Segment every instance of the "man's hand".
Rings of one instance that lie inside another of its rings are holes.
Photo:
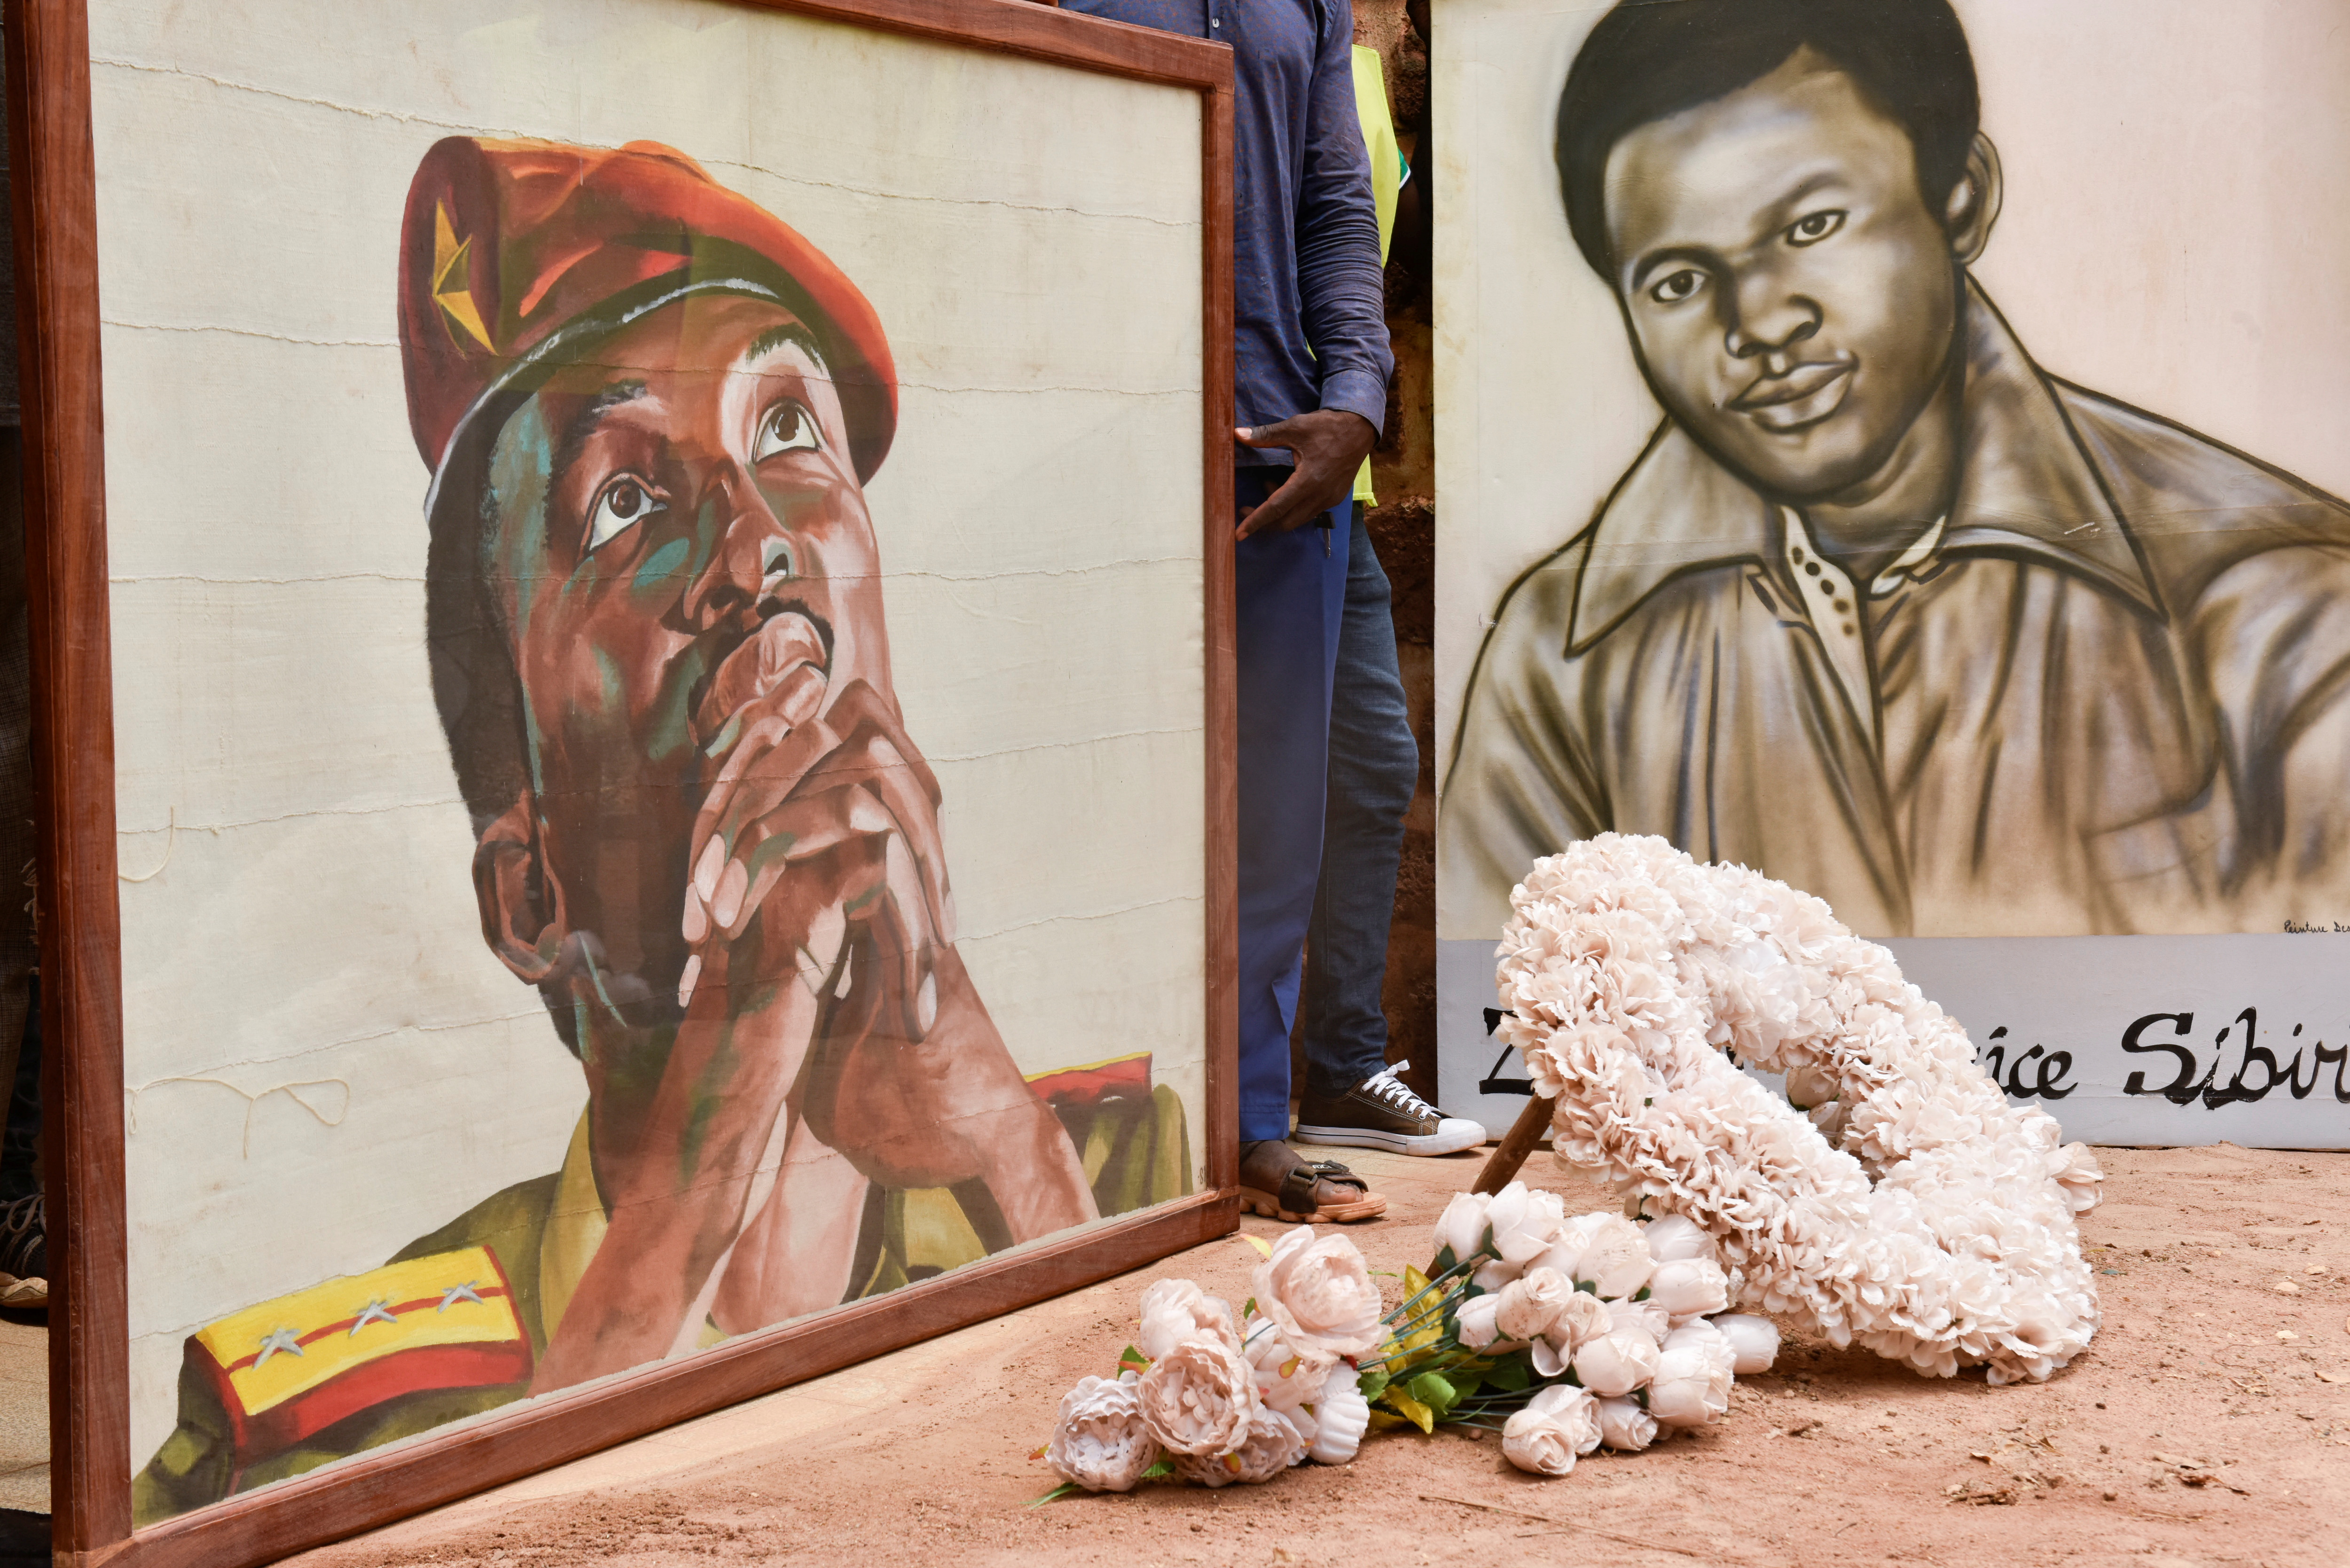
[[[1296,464],[1291,477],[1262,504],[1241,515],[1235,537],[1243,539],[1267,530],[1290,531],[1314,521],[1351,495],[1356,479],[1378,436],[1374,425],[1360,416],[1342,410],[1321,410],[1252,429],[1236,429],[1235,440],[1254,449],[1290,450]]]

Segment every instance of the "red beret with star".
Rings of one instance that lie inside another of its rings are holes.
[[[411,182],[400,240],[400,326],[411,428],[423,460],[439,474],[468,415],[492,394],[642,311],[696,292],[758,294],[779,299],[814,331],[841,399],[859,480],[879,468],[895,431],[897,385],[888,341],[873,307],[853,283],[807,239],[743,195],[718,184],[692,158],[656,142],[632,142],[615,151],[543,141],[446,138],[429,150]]]

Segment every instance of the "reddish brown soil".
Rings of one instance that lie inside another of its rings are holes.
[[[1237,1239],[1213,1243],[1152,1270],[908,1351],[498,1493],[296,1560],[311,1568],[450,1563],[640,1565],[821,1560],[862,1565],[1003,1563],[1399,1565],[1469,1562],[1593,1561],[1605,1563],[2339,1564],[2350,1558],[2350,1156],[2249,1151],[2228,1146],[2193,1151],[2104,1150],[2106,1201],[2085,1223],[2105,1290],[2106,1326],[2089,1355],[2044,1386],[1991,1389],[1979,1376],[1929,1382],[1868,1356],[1794,1338],[1773,1374],[1741,1380],[1729,1417],[1703,1435],[1637,1456],[1593,1456],[1565,1480],[1534,1480],[1509,1469],[1493,1442],[1459,1435],[1374,1437],[1351,1466],[1300,1469],[1263,1488],[1174,1489],[1029,1506],[1052,1482],[1028,1454],[1046,1435],[1060,1392],[1082,1374],[1108,1369],[1127,1338],[1134,1298],[1151,1277],[1176,1272],[1240,1300],[1255,1254]],[[1352,1230],[1377,1269],[1425,1261],[1428,1220],[1479,1168],[1475,1156],[1442,1160],[1357,1159],[1395,1202],[1388,1220]],[[1574,1208],[1598,1207],[1597,1193],[1558,1181]]]

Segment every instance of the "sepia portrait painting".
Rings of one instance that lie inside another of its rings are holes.
[[[1628,0],[1550,28],[1551,64],[1482,118],[1468,159],[1506,142],[1512,212],[1484,228],[1473,316],[1488,328],[1516,317],[1533,347],[1473,346],[1484,388],[1453,429],[1472,445],[1475,519],[1448,532],[1441,643],[1447,738],[1439,831],[1444,937],[1492,940],[1531,861],[1603,830],[1660,835],[1701,858],[1741,862],[1824,897],[1854,929],[1880,938],[2254,932],[2350,916],[2350,537],[2340,356],[2350,345],[2338,210],[2350,140],[2329,101],[2324,6],[2023,5],[1995,0]],[[1503,293],[1492,271],[1503,223],[1534,258]],[[2147,118],[2147,83],[2200,83]]]
[[[296,48],[298,6],[255,6],[250,37],[128,0],[92,7],[98,144],[184,147],[181,162],[100,184],[117,663],[161,675],[120,698],[135,1521],[144,1526],[439,1428],[869,1298],[1200,1189],[1208,1077],[1200,107],[1197,95],[722,3],[381,6],[380,78]],[[717,83],[709,99],[647,100],[628,62],[659,57],[664,80]]]

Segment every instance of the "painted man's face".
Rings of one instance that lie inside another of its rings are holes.
[[[1634,130],[1614,147],[1606,170],[1605,202],[1618,296],[1650,387],[1673,418],[1719,459],[1768,493],[1795,501],[1835,498],[1880,472],[1934,393],[1949,362],[1960,296],[1950,234],[1918,190],[1912,143],[1903,128],[1868,105],[1848,78],[1804,49],[1767,76],[1730,95]]]
[[[732,747],[765,706],[796,727],[852,681],[890,691],[876,540],[851,457],[841,406],[806,327],[775,304],[709,295],[666,306],[600,343],[588,362],[566,368],[507,421],[493,458],[490,483],[498,515],[489,575],[503,588],[521,686],[544,864],[563,927],[581,939],[598,998],[631,1023],[671,1018],[687,951],[680,924],[696,819]]]

